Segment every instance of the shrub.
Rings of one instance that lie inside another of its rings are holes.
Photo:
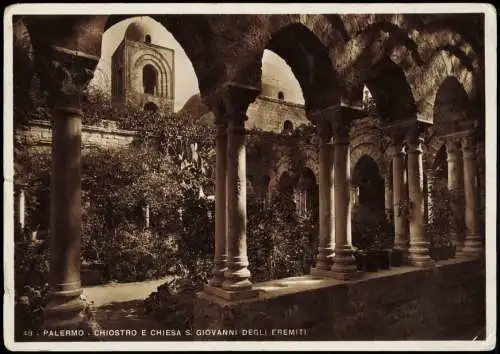
[[[384,210],[377,211],[359,204],[353,208],[351,216],[351,229],[353,246],[359,249],[384,249],[393,247],[394,237],[394,233],[392,225],[387,219]]]

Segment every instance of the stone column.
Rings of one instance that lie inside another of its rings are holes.
[[[90,55],[58,47],[49,47],[35,55],[43,85],[49,92],[49,104],[53,107],[52,116],[52,159],[50,219],[50,252],[51,256],[49,285],[51,289],[48,303],[44,310],[44,328],[66,329],[77,328],[88,325],[82,313],[84,305],[79,296],[82,292],[80,275],[81,194],[81,124],[83,113],[79,108],[83,93],[93,75],[93,70],[100,59]]]
[[[387,220],[390,222],[392,218],[391,215],[393,215],[393,193],[391,183],[391,174],[392,173],[388,172],[385,177],[384,180],[384,190],[385,194],[384,195],[385,197],[384,202]]]
[[[407,199],[406,193],[405,172],[405,152],[402,145],[402,139],[393,136],[393,142],[391,147],[393,182],[393,200],[395,240],[394,245],[395,249],[401,250],[405,259],[407,258],[409,241],[407,232],[406,231],[405,219],[400,210],[401,202]]]
[[[24,189],[21,188],[19,191],[18,208],[18,222],[19,228],[22,232],[23,231],[25,226],[25,193]]]
[[[430,258],[429,251],[429,242],[425,239],[424,232],[423,197],[423,180],[422,149],[423,139],[416,129],[408,133],[407,143],[408,151],[408,188],[410,207],[410,217],[409,221],[410,239],[409,259],[411,264],[418,267],[429,267],[434,265],[434,261]]]
[[[320,145],[319,150],[319,240],[318,253],[316,261],[316,268],[311,271],[313,275],[317,270],[330,270],[333,263],[332,260],[334,249],[335,221],[334,216],[334,183],[333,150],[332,135],[331,128],[329,123],[322,120],[319,124]]]
[[[227,219],[227,269],[224,274],[223,289],[235,291],[251,289],[250,273],[248,269],[246,234],[246,172],[245,135],[244,121],[246,120],[246,116],[235,116],[228,122],[227,137]]]
[[[427,175],[426,183],[425,198],[426,202],[425,219],[426,217],[425,222],[428,223],[432,222],[432,217],[433,209],[432,211],[433,203],[433,198],[432,193],[434,186],[435,179],[434,172],[431,168],[430,168],[426,170],[426,177]]]
[[[150,226],[150,206],[147,202],[144,207],[144,225],[147,230]]]
[[[215,254],[213,277],[203,291],[228,300],[238,300],[258,296],[258,290],[252,288],[251,276],[248,266],[246,231],[247,224],[246,207],[246,188],[247,184],[246,169],[245,130],[246,112],[250,103],[254,101],[260,91],[255,88],[240,85],[232,82],[221,85],[207,101],[215,115],[218,128],[216,144],[216,221]]]
[[[224,272],[227,270],[226,265],[227,254],[226,247],[226,237],[227,232],[226,223],[226,216],[227,210],[226,205],[226,179],[227,141],[227,133],[226,135],[227,124],[217,124],[216,149],[216,182],[215,191],[216,195],[215,200],[215,239],[214,266],[212,270],[213,277],[209,282],[209,286],[221,287],[224,280]]]
[[[67,325],[75,325],[82,320],[81,310],[83,310],[83,304],[79,298],[82,291],[80,279],[80,240],[81,218],[81,182],[80,177],[81,163],[80,159],[81,153],[81,124],[82,112],[76,109],[68,107],[58,107],[53,112],[52,135],[52,169],[51,192],[51,258],[50,273],[52,290],[50,303],[44,311],[46,318],[45,326],[51,327],[55,326],[63,328]]]
[[[448,189],[452,196],[452,198],[460,198],[463,194],[463,174],[464,170],[463,167],[462,155],[460,149],[460,143],[459,139],[453,138],[448,138],[446,142],[448,178]],[[461,229],[460,224],[463,224],[463,204],[456,200],[451,200],[451,205],[450,206],[453,214],[452,219],[453,228],[450,228],[450,235],[456,244],[457,250],[462,251],[464,241],[463,239],[463,235],[458,234],[456,228]]]
[[[464,246],[462,250],[464,255],[477,257],[483,254],[484,250],[481,236],[479,235],[478,222],[478,199],[476,155],[476,142],[474,136],[471,134],[462,139],[463,167],[464,186],[465,206],[465,219],[466,233]]]
[[[362,276],[362,272],[358,272],[351,243],[351,207],[349,191],[350,177],[349,148],[348,129],[344,126],[338,126],[334,135],[334,166],[335,174],[334,185],[335,237],[335,252],[331,269],[333,277],[338,279],[347,280],[356,279]]]

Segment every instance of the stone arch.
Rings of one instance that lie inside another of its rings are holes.
[[[158,75],[156,70],[151,64],[147,64],[143,67],[142,71],[143,83],[143,89],[144,93],[152,94],[154,95],[155,94],[157,90],[158,80]]]
[[[433,116],[434,125],[438,134],[455,132],[455,127],[453,123],[458,121],[467,119],[470,107],[469,97],[460,82],[453,76],[448,76],[442,83],[437,90],[435,97]],[[449,126],[450,122],[453,126]]]
[[[158,111],[158,107],[155,103],[151,102],[149,102],[145,104],[143,108],[145,111],[149,111],[156,112]]]
[[[171,68],[165,60],[160,60],[149,53],[138,53],[131,58],[133,63],[132,68],[132,75],[137,75],[141,72],[140,80],[132,80],[132,83],[135,83],[134,87],[133,87],[136,92],[142,92],[143,83],[142,80],[142,70],[146,65],[150,65],[157,71],[158,75],[158,96],[164,96],[169,97],[169,95],[173,93],[173,80],[169,80],[169,78],[173,77]]]
[[[358,194],[356,204],[367,205],[371,210],[383,211],[385,204],[385,197],[384,180],[379,166],[373,158],[368,155],[362,155],[356,162],[353,167],[353,171],[351,177],[351,185],[356,187],[358,190]]]
[[[415,76],[413,84],[418,111],[426,119],[433,120],[434,116],[434,106],[436,102],[436,97],[438,92],[441,87],[449,77],[453,77],[462,87],[470,102],[475,99],[477,92],[477,87],[474,72],[462,64],[460,58],[451,52],[446,50],[439,50],[429,61],[425,67],[420,68]],[[428,80],[430,76],[433,80]]]
[[[304,166],[298,175],[298,178],[296,182],[297,206],[297,212],[301,215],[305,215],[309,212],[317,213],[319,205],[319,192],[318,183],[314,172],[310,169]]]
[[[336,104],[340,103],[340,83],[333,69],[329,55],[328,49],[324,46],[322,42],[310,29],[299,22],[288,23],[284,26],[281,22],[269,31],[270,38],[260,54],[261,59],[264,49],[268,49],[278,55],[288,64],[301,87],[304,98],[306,110],[311,111],[318,110]]]
[[[150,15],[149,17],[163,25],[173,36],[185,52],[192,65],[197,78],[200,91],[202,97],[207,97],[213,92],[220,83],[227,78],[226,72],[226,66],[223,58],[227,58],[227,55],[221,54],[227,49],[223,46],[216,46],[217,39],[207,17],[202,15],[173,15]],[[105,18],[103,31],[123,20],[134,17],[134,15],[112,15],[110,16],[101,16]]]
[[[287,156],[283,156],[276,164],[274,169],[270,171],[269,175],[268,194],[271,196],[277,194],[279,184],[279,180],[282,174],[288,171],[292,171],[292,164],[291,159]]]
[[[355,166],[356,166],[362,157],[366,156],[372,159],[377,166],[379,172],[382,176],[386,174],[386,165],[383,153],[380,149],[380,147],[372,143],[366,143],[364,144],[360,144],[352,148],[350,154],[350,173],[352,178],[354,171]]]

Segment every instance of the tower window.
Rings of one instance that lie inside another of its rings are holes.
[[[149,94],[155,95],[156,94],[157,86],[157,73],[155,69],[152,65],[148,64],[144,66],[143,71],[143,83],[144,93]]]
[[[281,91],[279,91],[278,94],[278,99],[280,100],[284,100],[284,93]]]
[[[293,124],[290,120],[286,120],[284,123],[282,133],[285,134],[291,134],[293,131]]]
[[[148,33],[145,37],[145,42],[147,43],[151,43],[151,37]]]

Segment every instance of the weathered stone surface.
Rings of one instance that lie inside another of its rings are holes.
[[[295,278],[297,283],[285,291],[284,281],[275,281],[253,285],[257,289],[265,289],[258,299],[233,302],[226,301],[201,293],[196,302],[196,328],[232,328],[243,329],[256,328],[267,331],[267,335],[258,337],[262,339],[297,340],[391,340],[397,339],[438,340],[450,338],[465,340],[473,339],[464,336],[473,329],[479,330],[485,326],[485,285],[484,262],[450,260],[441,262],[433,269],[419,269],[411,267],[398,267],[388,271],[371,274],[357,281],[345,282],[310,276]],[[271,335],[272,329],[294,328],[306,330],[307,335],[290,337]],[[318,282],[307,287],[300,285],[300,279]],[[234,336],[235,339],[256,339],[248,336]],[[204,339],[215,339],[207,335]],[[273,283],[275,290],[269,290]]]

